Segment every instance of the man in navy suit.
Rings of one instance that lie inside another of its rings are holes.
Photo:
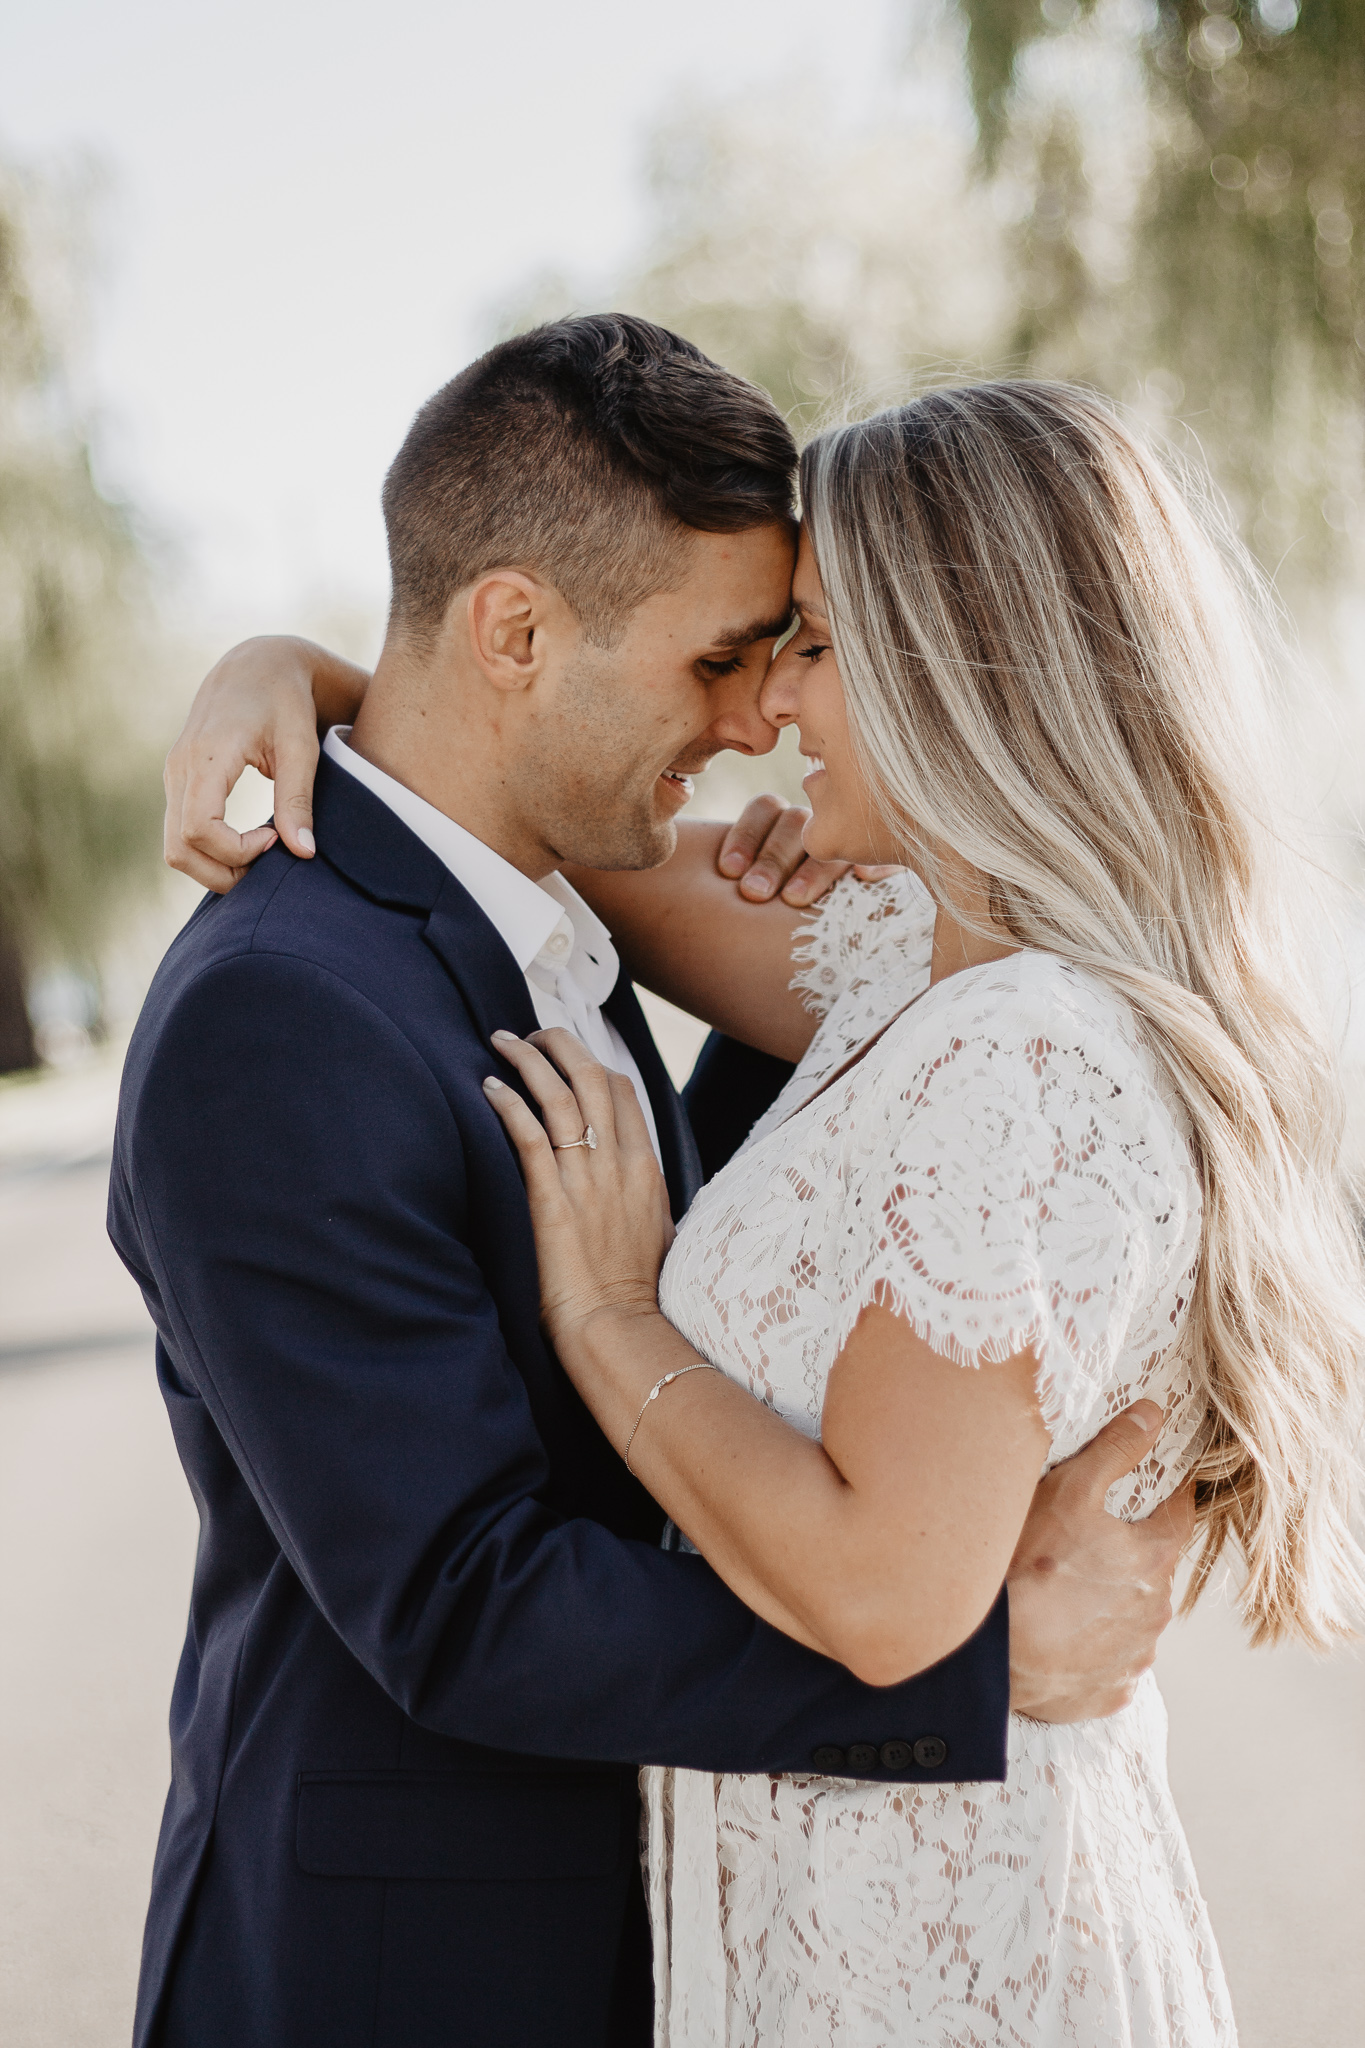
[[[111,1188],[110,1229],[156,1320],[158,1376],[202,1523],[187,1637],[172,1701],[172,1779],[154,1871],[136,2023],[138,2048],[642,2048],[650,2037],[650,1955],[638,1872],[635,1767],[643,1760],[729,1771],[841,1770],[913,1781],[1002,1777],[1012,1649],[1017,1702],[1061,1719],[1102,1708],[1149,1653],[1162,1602],[1142,1599],[1077,1654],[1090,1620],[1080,1562],[1108,1541],[1107,1576],[1134,1572],[1140,1535],[1050,1494],[1038,1572],[1021,1574],[1010,1646],[1004,1594],[980,1631],[941,1665],[904,1685],[874,1691],[756,1620],[699,1559],[660,1549],[661,1516],[596,1430],[540,1336],[533,1239],[514,1155],[483,1094],[493,1030],[567,1021],[641,1093],[677,1214],[700,1180],[693,1136],[603,928],[556,873],[561,864],[645,868],[668,856],[689,773],[722,747],[766,748],[756,689],[789,605],[793,447],[764,397],[647,322],[605,317],[565,322],[494,349],[419,413],[385,487],[394,592],[389,638],[353,732],[330,735],[316,784],[316,860],[273,846],[229,895],[206,898],[161,965],[127,1057]],[[710,1060],[710,1130],[736,1122],[723,1049]],[[1146,1446],[1132,1429],[1117,1464]]]

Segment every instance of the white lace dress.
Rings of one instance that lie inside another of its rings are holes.
[[[906,875],[878,885],[844,881],[802,939],[799,982],[825,1014],[818,1036],[783,1095],[688,1213],[662,1271],[661,1301],[667,1316],[701,1353],[815,1438],[831,1364],[872,1295],[895,1305],[938,1352],[983,1370],[1033,1344],[1054,1460],[1072,1454],[1139,1394],[1161,1401],[1169,1418],[1152,1460],[1110,1495],[1113,1511],[1139,1517],[1171,1490],[1188,1464],[1204,1415],[1177,1344],[1200,1242],[1200,1193],[1182,1126],[1125,1005],[1095,980],[1046,953],[1026,953],[928,985],[933,909],[918,881]],[[1165,1777],[1165,1708],[1149,1674],[1130,1708],[1110,1719],[1057,1728],[1013,1718],[1006,1783],[912,1786],[809,1776],[714,1775],[651,1767],[643,1773],[660,2044],[670,2048],[996,2048],[1229,2048],[1236,2036],[1219,1959]],[[819,1083],[921,989],[926,991],[861,1061],[804,1108]]]

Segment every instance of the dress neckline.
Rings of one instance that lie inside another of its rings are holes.
[[[904,1004],[868,1038],[849,1055],[798,1105],[772,1127],[773,1132],[783,1129],[822,1096],[840,1080],[859,1066],[893,1027],[935,987],[943,985],[930,983]]]
[[[783,1129],[817,1101],[839,1081],[857,1068],[901,1019],[933,992],[988,969],[996,968],[1045,953],[1046,949],[1028,946],[1021,946],[997,960],[980,962],[954,971],[937,982],[930,981],[901,1007],[851,1053],[799,1104],[772,1126],[766,1137]]]

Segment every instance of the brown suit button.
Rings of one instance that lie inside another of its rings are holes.
[[[883,1767],[889,1771],[901,1771],[908,1767],[912,1759],[912,1751],[910,1743],[898,1738],[893,1738],[882,1745],[880,1749],[880,1761]]]
[[[934,1769],[942,1765],[947,1757],[947,1746],[942,1738],[930,1735],[918,1737],[913,1746],[913,1755],[915,1763],[922,1768]]]
[[[849,1745],[846,1754],[847,1764],[850,1770],[861,1773],[876,1771],[879,1761],[879,1753],[876,1745],[868,1742],[859,1742]]]
[[[816,1748],[812,1753],[811,1761],[816,1770],[823,1773],[837,1773],[843,1769],[845,1762],[845,1754],[842,1748],[831,1745],[823,1745]]]

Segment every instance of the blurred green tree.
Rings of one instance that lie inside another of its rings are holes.
[[[956,367],[981,355],[1007,327],[1011,309],[1000,235],[986,187],[974,174],[969,135],[953,106],[951,71],[940,67],[937,85],[921,92],[909,120],[899,108],[850,136],[830,124],[816,94],[790,96],[768,107],[715,105],[686,107],[653,138],[648,174],[653,217],[647,262],[620,294],[624,303],[686,333],[714,355],[764,384],[799,429],[847,396],[855,402],[897,394],[908,365]]]
[[[101,494],[92,476],[87,436],[72,389],[71,363],[81,264],[79,227],[87,197],[78,180],[69,187],[0,168],[0,1073],[32,1066],[37,1056],[24,995],[36,968],[62,962],[89,972],[111,917],[140,873],[154,878],[160,794],[153,735],[144,728],[147,566],[130,514]]]
[[[1274,570],[1290,555],[1289,581],[1342,574],[1357,519],[1365,393],[1365,277],[1358,227],[1365,198],[1365,0],[1175,0],[1160,0],[1152,13],[1049,0],[958,0],[967,28],[967,63],[985,172],[1012,174],[1030,193],[1014,238],[1020,312],[1006,351],[1041,373],[1089,377],[1131,399],[1137,388],[1197,433],[1258,554]],[[1145,128],[1130,176],[1121,259],[1107,268],[1094,257],[1096,218],[1114,181],[1105,97],[1086,121],[1084,52],[1105,39],[1126,46]],[[1071,43],[1081,63],[1058,63],[1057,44]]]
[[[916,378],[1007,372],[1080,378],[1110,391],[1177,443],[1197,443],[1233,504],[1247,539],[1289,595],[1342,588],[1358,561],[1365,454],[1365,290],[1358,226],[1365,194],[1365,0],[1178,0],[911,0],[909,53],[882,112],[850,134],[819,100],[687,106],[655,138],[650,173],[654,213],[647,260],[616,298],[675,326],[766,385],[800,426],[846,393],[887,403]],[[561,281],[536,303],[542,315],[571,300]]]

